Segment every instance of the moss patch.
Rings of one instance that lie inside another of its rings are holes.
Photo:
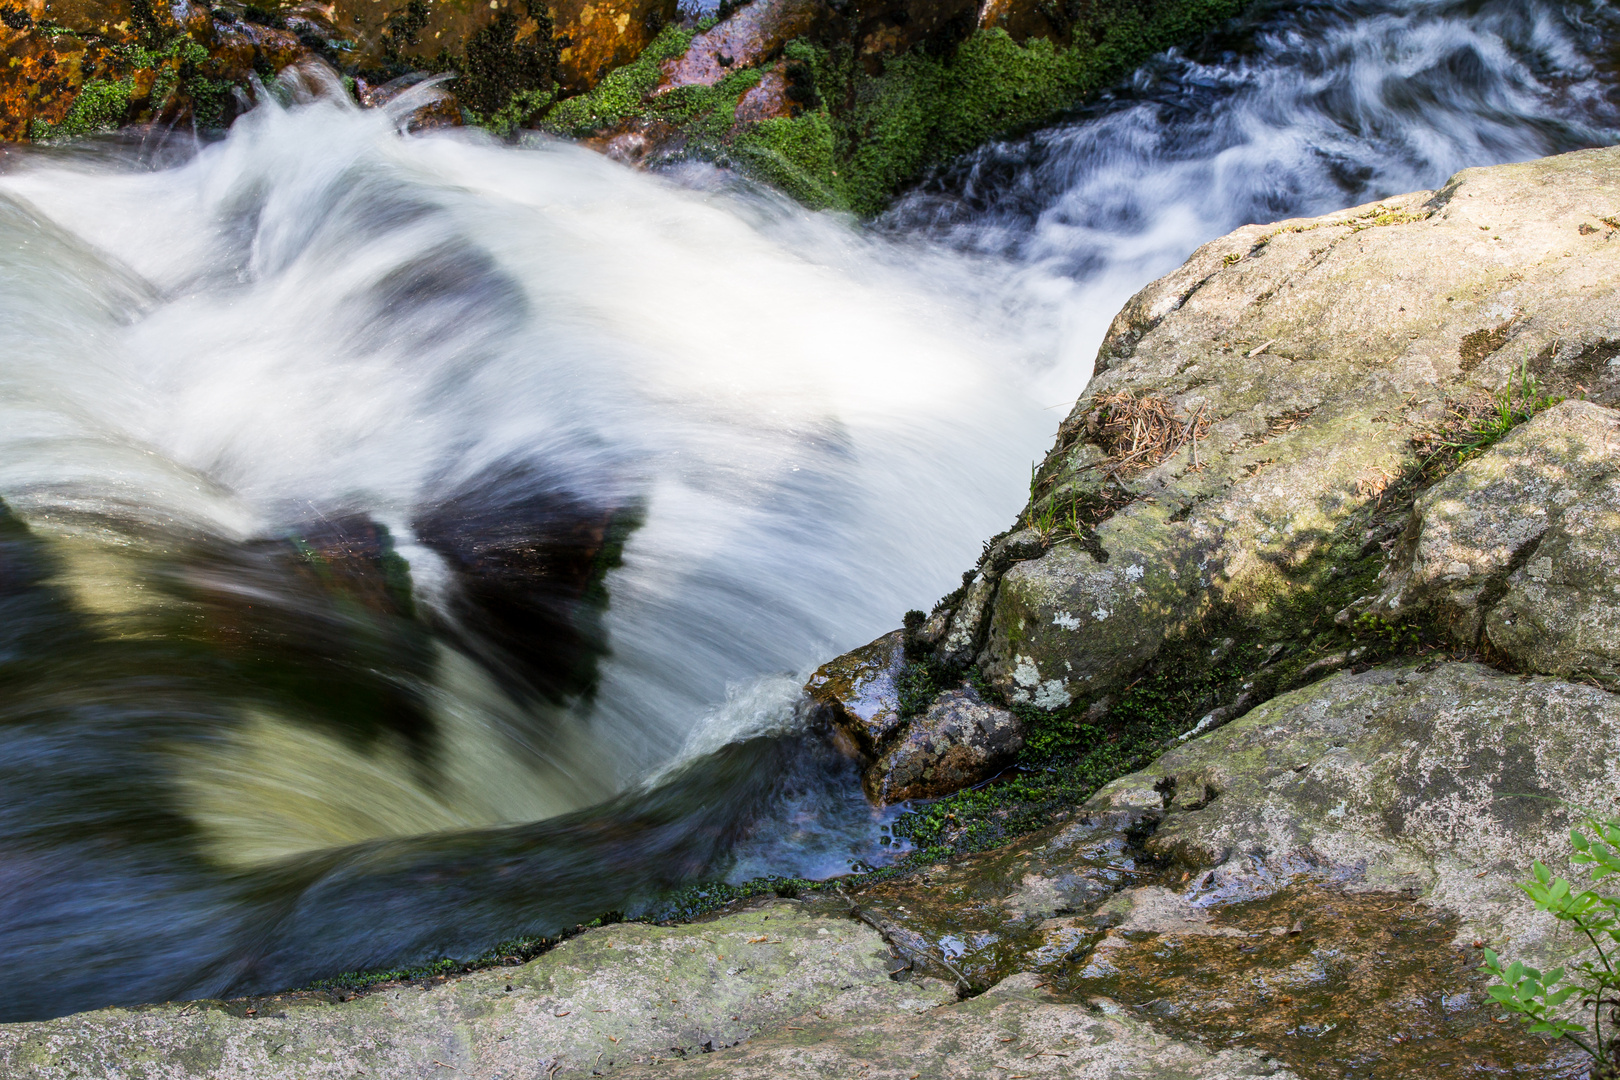
[[[604,134],[631,120],[662,121],[679,130],[685,153],[734,166],[814,207],[842,209],[868,216],[879,213],[897,193],[933,165],[971,150],[989,139],[1046,122],[1160,50],[1188,39],[1240,11],[1242,0],[1161,0],[1155,3],[1102,0],[1066,15],[1070,44],[1038,38],[1020,44],[1000,28],[973,33],[952,50],[919,49],[888,59],[881,73],[867,74],[838,30],[818,40],[798,39],[783,48],[792,114],[732,129],[737,100],[757,81],[760,69],[731,73],[714,87],[686,87],[654,97],[661,62],[685,52],[694,31],[669,27],[632,63],[613,71],[594,91],[554,104],[540,119],[541,126],[575,138]]]
[[[658,103],[646,100],[658,84],[660,76],[659,63],[683,54],[694,35],[692,31],[672,25],[660,33],[635,61],[609,73],[593,91],[560,102],[544,115],[543,127],[564,134],[580,138],[613,127],[630,118],[656,114]]]

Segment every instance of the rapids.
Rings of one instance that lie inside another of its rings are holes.
[[[638,174],[585,150],[536,137],[508,146],[473,132],[400,135],[409,96],[387,110],[359,111],[317,70],[290,79],[219,141],[107,139],[0,160],[0,1021],[47,1016],[95,1005],[276,989],[350,969],[476,954],[505,936],[546,933],[694,880],[778,874],[825,877],[894,857],[883,830],[900,810],[868,808],[847,763],[806,717],[797,688],[814,666],[933,604],[1023,504],[1028,470],[1085,380],[1102,331],[1125,297],[1209,239],[1247,222],[1318,213],[1440,183],[1454,170],[1617,141],[1620,101],[1606,49],[1617,15],[1606,3],[1367,1],[1261,6],[1189,52],[1166,54],[1062,124],[984,149],[942,171],[870,227],[805,212],[705,165]]]

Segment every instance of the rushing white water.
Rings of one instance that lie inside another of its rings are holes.
[[[507,146],[468,131],[402,137],[395,112],[356,110],[316,71],[240,120],[223,142],[147,153],[118,143],[14,156],[0,183],[0,488],[0,552],[0,971],[0,1019],[125,1000],[272,987],[346,968],[478,951],[504,933],[550,928],[702,875],[829,874],[877,854],[882,813],[866,808],[846,763],[808,728],[796,689],[816,663],[885,631],[945,593],[1022,504],[1030,461],[1042,454],[1118,303],[1203,241],[1248,221],[1319,212],[1441,182],[1454,169],[1612,141],[1617,122],[1611,75],[1594,61],[1612,17],[1606,4],[1384,2],[1260,11],[1190,55],[1169,54],[1072,122],[973,154],[906,199],[874,231],[803,211],[698,166],[651,177],[556,141]],[[520,612],[542,656],[494,636],[506,591],[538,575],[553,591]],[[580,627],[533,623],[565,581]],[[390,590],[389,549],[408,562],[409,603]],[[350,548],[370,570],[344,585]]]
[[[947,592],[983,537],[1006,524],[1045,426],[1011,336],[958,318],[949,293],[972,284],[971,269],[937,259],[960,279],[943,282],[887,265],[849,228],[778,203],[694,192],[555,142],[516,151],[465,133],[401,140],[389,115],[359,111],[331,94],[290,107],[265,106],[181,167],[149,172],[45,159],[4,178],[16,254],[1,307],[12,347],[0,404],[0,489],[21,517],[44,529],[67,508],[107,529],[126,516],[237,540],[280,533],[316,515],[361,512],[389,525],[427,595],[442,572],[432,551],[410,543],[412,513],[488,471],[520,463],[602,499],[642,499],[647,514],[610,586],[609,657],[591,715],[543,751],[545,776],[489,768],[500,756],[451,738],[445,746],[481,755],[455,800],[435,799],[320,733],[273,734],[276,720],[259,716],[200,785],[211,821],[279,838],[265,854],[287,854],[321,815],[280,813],[274,790],[299,787],[363,840],[348,806],[372,798],[422,806],[371,819],[381,834],[529,819],[600,800],[674,754],[733,681],[806,668],[893,625],[901,612]],[[81,539],[80,600],[109,613],[149,602],[136,560],[119,581],[96,540]],[[479,694],[478,678],[441,661],[446,713]],[[222,855],[252,862],[251,843],[222,837]],[[308,847],[333,838],[313,827]],[[258,798],[241,788],[257,772]]]

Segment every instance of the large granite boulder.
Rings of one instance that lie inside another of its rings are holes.
[[[1021,525],[1040,534],[1045,550],[1001,570],[989,602],[968,595],[949,602],[942,637],[985,641],[975,660],[988,682],[1009,700],[1052,711],[1104,708],[1173,642],[1210,638],[1208,653],[1222,652],[1223,626],[1270,627],[1260,655],[1294,675],[1327,658],[1327,643],[1312,641],[1348,603],[1375,592],[1415,498],[1443,467],[1461,414],[1480,417],[1479,400],[1500,400],[1527,414],[1557,394],[1585,394],[1590,403],[1555,409],[1423,498],[1414,535],[1434,537],[1463,487],[1481,491],[1468,505],[1495,500],[1504,472],[1544,474],[1519,502],[1546,498],[1547,526],[1496,506],[1495,562],[1465,588],[1486,588],[1486,575],[1516,575],[1516,599],[1503,609],[1490,641],[1532,670],[1604,677],[1612,588],[1600,552],[1611,527],[1613,490],[1606,404],[1620,400],[1620,364],[1614,363],[1616,230],[1601,219],[1620,204],[1620,151],[1605,149],[1460,174],[1444,187],[1325,217],[1245,228],[1201,248],[1183,268],[1141,291],[1116,318],[1099,352],[1096,376],[1063,424]],[[1545,561],[1519,567],[1510,554],[1546,532]],[[1583,654],[1535,649],[1551,625]],[[1444,578],[1466,559],[1439,565],[1422,553],[1419,574]],[[1436,615],[1468,640],[1470,615]],[[1555,580],[1579,584],[1557,594],[1528,592]],[[1413,605],[1433,591],[1414,580]],[[1517,465],[1533,443],[1538,466]]]

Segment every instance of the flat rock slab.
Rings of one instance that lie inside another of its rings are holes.
[[[1620,697],[1598,688],[1549,678],[1508,675],[1476,663],[1433,662],[1342,674],[1272,700],[1229,725],[1165,755],[1151,767],[1108,784],[1088,805],[1094,810],[1162,806],[1167,814],[1146,847],[1194,872],[1190,899],[1200,906],[1268,896],[1301,875],[1422,899],[1461,916],[1458,933],[1468,940],[1479,938],[1515,957],[1552,966],[1575,948],[1516,888],[1536,858],[1563,875],[1580,877],[1568,863],[1568,831],[1580,818],[1563,800],[1607,806],[1620,787]]]
[[[861,1017],[839,1022],[813,1021],[731,1050],[711,1054],[667,1068],[636,1068],[617,1074],[629,1077],[716,1078],[762,1080],[789,1077],[859,1078],[866,1080],[939,1080],[974,1077],[1061,1077],[1075,1080],[1217,1080],[1258,1077],[1288,1080],[1298,1075],[1256,1051],[1236,1049],[1212,1052],[1193,1043],[1163,1036],[1106,1003],[1091,1006],[1062,1004],[1042,991],[1034,975],[1018,975],[974,999],[918,1015]]]
[[[200,1002],[96,1011],[50,1021],[0,1026],[0,1076],[43,1080],[100,1077],[128,1080],[297,1080],[447,1076],[493,1080],[588,1076],[595,1070],[701,1053],[775,1029],[803,1014],[835,1023],[875,1016],[906,1016],[956,1000],[955,988],[931,979],[893,981],[891,952],[876,931],[852,919],[811,914],[793,901],[779,901],[704,923],[671,928],[624,923],[577,936],[522,967],[481,971],[430,989],[403,985],[341,1004],[294,995],[258,1000],[252,1017],[240,1003]]]

